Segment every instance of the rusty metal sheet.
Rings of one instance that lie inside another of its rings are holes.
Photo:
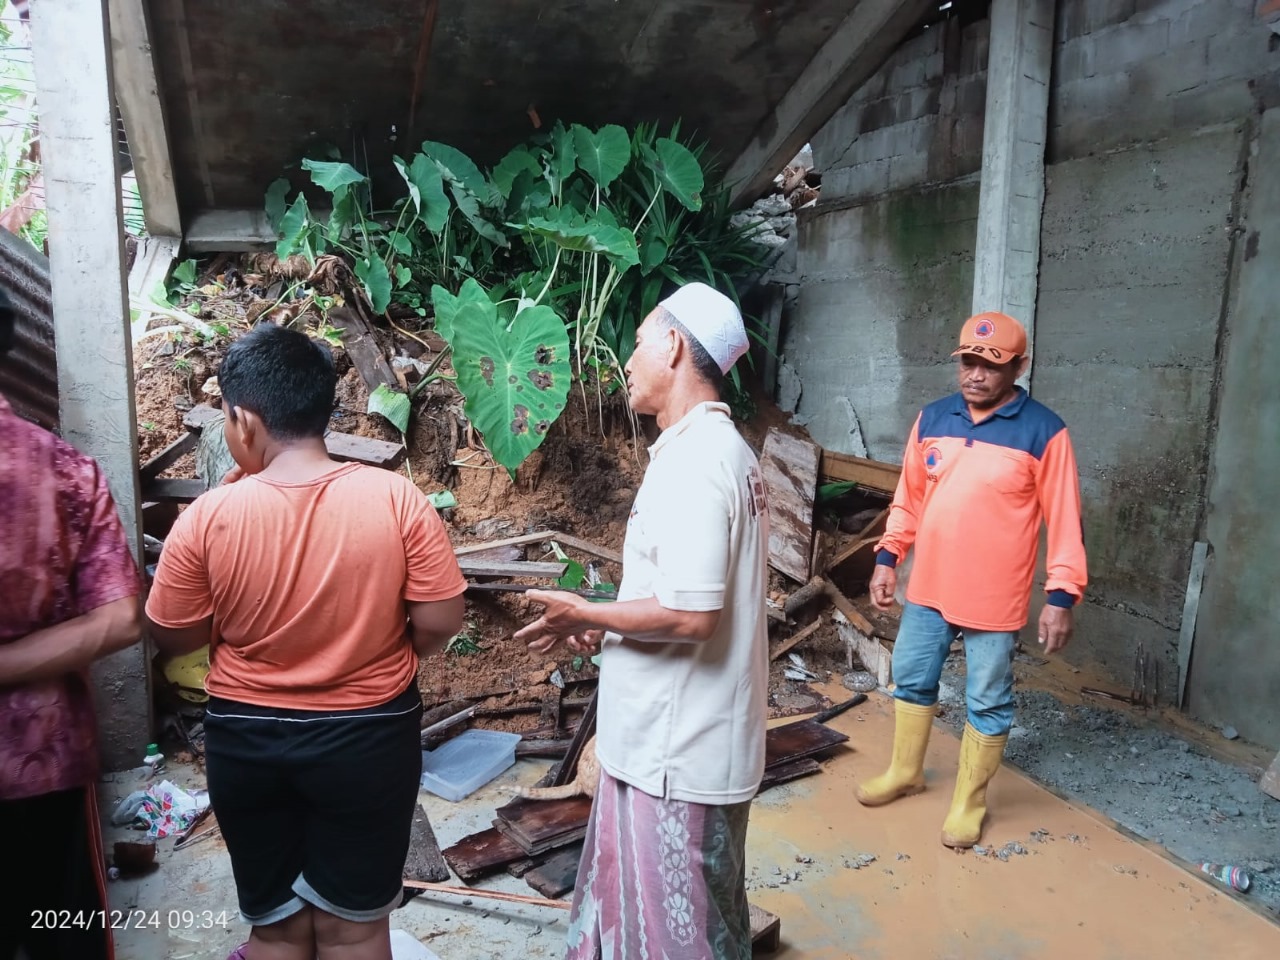
[[[0,390],[19,415],[50,430],[57,428],[59,418],[57,372],[48,258],[26,241],[4,230],[0,230],[0,283],[12,301],[17,318],[15,345],[6,358],[0,361]]]

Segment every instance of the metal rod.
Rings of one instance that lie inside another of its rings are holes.
[[[450,886],[441,884],[405,879],[401,883],[406,888],[473,898],[482,898],[566,910],[571,909],[571,902],[566,900],[554,900],[508,893],[497,891]]]

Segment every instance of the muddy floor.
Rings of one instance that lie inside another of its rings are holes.
[[[1005,759],[1065,798],[1089,806],[1140,837],[1164,847],[1171,855],[1196,865],[1206,862],[1244,867],[1253,881],[1247,897],[1280,918],[1280,803],[1261,792],[1251,769],[1215,757],[1199,742],[1158,727],[1140,712],[1064,702],[1049,692],[1034,688],[1035,678],[1027,675],[1016,691],[1017,712]],[[953,654],[946,663],[941,690],[942,722],[958,731],[965,723],[963,655]],[[1019,664],[1019,674],[1032,672]]]

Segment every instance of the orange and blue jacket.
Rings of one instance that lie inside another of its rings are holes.
[[[1065,424],[1058,416],[1018,388],[1016,397],[976,423],[959,392],[923,408],[906,445],[903,467],[876,562],[894,567],[914,545],[915,555],[906,595],[910,602],[938,610],[953,626],[992,631],[1017,631],[1027,622],[1042,520],[1048,530],[1046,590],[1049,604],[1070,608],[1083,597],[1087,579],[1076,459]]]

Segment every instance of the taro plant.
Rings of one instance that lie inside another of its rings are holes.
[[[346,254],[375,314],[396,300],[424,316],[429,298],[437,330],[449,346],[465,409],[499,464],[512,472],[540,443],[565,406],[572,379],[593,380],[598,391],[618,390],[639,321],[656,305],[664,289],[697,278],[733,293],[733,280],[760,267],[758,249],[743,230],[731,227],[727,188],[717,182],[708,195],[701,147],[682,144],[677,124],[666,137],[646,124],[629,133],[615,124],[596,129],[559,125],[512,150],[486,174],[457,149],[427,140],[416,154],[394,161],[407,192],[386,210],[373,209],[368,177],[337,159],[303,161],[314,185],[329,195],[330,215],[318,217],[302,193],[289,202],[287,181],[279,180],[268,191],[266,210],[279,232],[278,257],[299,253],[309,258],[334,250]],[[369,406],[407,431],[413,396],[382,389]],[[414,389],[443,376],[434,369]]]

